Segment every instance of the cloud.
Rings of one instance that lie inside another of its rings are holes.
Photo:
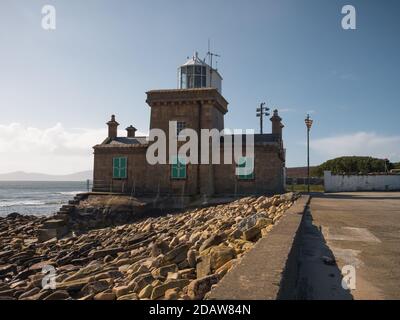
[[[93,158],[93,146],[103,141],[107,135],[107,128],[95,129],[89,129],[81,128],[67,129],[60,123],[45,129],[25,126],[19,123],[12,123],[8,125],[0,125],[0,173],[23,170],[23,171],[58,174],[65,174],[85,170],[92,168]],[[126,135],[123,131],[119,135]]]
[[[373,132],[359,132],[355,133],[318,139],[310,141],[310,148],[327,159],[343,156],[351,156],[355,155],[360,156],[370,156],[380,158],[387,158],[393,161],[400,161],[400,136],[386,136],[377,134]]]

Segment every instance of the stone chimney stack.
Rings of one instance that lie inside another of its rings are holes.
[[[130,126],[126,128],[127,133],[127,137],[130,138],[131,138],[135,137],[135,133],[137,130],[136,128],[131,125]]]
[[[116,138],[117,136],[117,129],[119,124],[115,119],[115,115],[113,115],[112,114],[111,119],[108,123],[107,121],[108,129],[108,137],[112,139]]]
[[[281,121],[283,119],[278,115],[278,111],[276,108],[273,112],[273,116],[270,119],[272,123],[272,134],[276,134],[282,137],[282,129],[284,126]]]

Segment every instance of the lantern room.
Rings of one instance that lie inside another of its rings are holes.
[[[220,94],[221,91],[222,78],[218,71],[209,65],[203,60],[198,57],[197,51],[192,58],[191,58],[184,64],[178,68],[178,88],[181,89],[204,88],[213,88],[217,89]]]

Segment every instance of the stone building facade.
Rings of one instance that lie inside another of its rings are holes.
[[[94,146],[94,174],[93,191],[120,192],[138,196],[143,195],[157,196],[165,195],[182,197],[240,195],[280,193],[284,191],[285,177],[284,173],[285,163],[285,151],[283,147],[282,134],[283,125],[276,109],[271,119],[272,125],[272,134],[254,134],[254,169],[251,175],[243,176],[238,176],[236,169],[238,165],[234,162],[230,164],[224,164],[224,145],[228,138],[233,140],[232,136],[224,135],[220,137],[220,154],[221,164],[180,164],[149,164],[146,158],[146,153],[152,142],[146,137],[136,136],[134,127],[129,126],[125,137],[119,137],[117,133],[118,123],[113,115],[108,124],[108,137],[100,144]],[[162,129],[168,138],[170,121],[176,121],[179,130],[186,128],[194,129],[198,134],[199,144],[201,143],[200,129],[216,129],[220,131],[224,129],[224,116],[228,111],[228,103],[221,93],[221,88],[215,88],[203,82],[197,85],[193,81],[193,85],[183,88],[167,90],[154,90],[147,92],[147,104],[151,107],[150,129]],[[199,60],[196,55],[193,59],[193,64],[187,63],[183,66],[198,65],[206,65],[211,71],[218,72]],[[243,134],[243,150],[247,141]],[[201,153],[199,148],[198,157],[200,162]],[[184,143],[179,142],[177,148]]]

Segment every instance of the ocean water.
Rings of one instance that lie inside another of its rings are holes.
[[[50,182],[28,181],[0,181],[0,216],[5,216],[13,212],[17,212],[21,214],[38,215],[49,215],[58,211],[59,208],[64,204],[68,203],[68,200],[72,200],[76,193],[87,192],[87,185],[86,181],[78,182]]]

